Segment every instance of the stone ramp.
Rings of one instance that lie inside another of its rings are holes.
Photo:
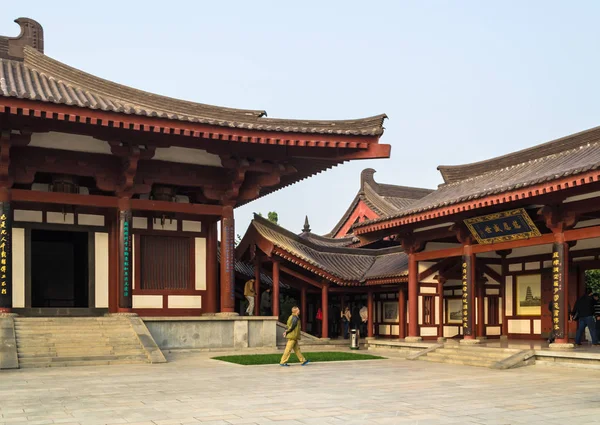
[[[456,343],[447,343],[436,347],[432,347],[414,355],[408,358],[411,360],[416,360],[461,365],[484,367],[501,370],[514,368],[528,365],[535,364],[535,351],[530,349],[526,350],[511,348],[500,348],[471,345],[460,345]]]
[[[135,363],[150,363],[167,362],[156,345],[142,321],[136,316],[116,316],[105,317],[35,318],[14,317],[14,324],[19,368],[46,367],[82,366]]]

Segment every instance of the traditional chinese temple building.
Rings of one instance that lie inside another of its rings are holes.
[[[600,268],[600,171],[600,128],[595,128],[501,157],[467,165],[438,167],[445,182],[438,189],[393,214],[354,224],[352,233],[360,239],[375,240],[390,237],[401,243],[408,258],[408,340],[455,336],[470,342],[493,337],[532,339],[547,338],[553,331],[558,345],[567,344],[575,329],[575,324],[568,321],[569,310],[585,289],[585,270]],[[435,311],[434,315],[425,315],[424,311]]]
[[[379,143],[385,115],[362,119],[338,121],[294,120],[267,118],[264,110],[235,109],[189,102],[144,92],[90,75],[45,55],[43,28],[32,19],[20,18],[21,35],[14,37],[0,37],[0,255],[0,312],[13,312],[22,315],[95,315],[107,312],[132,312],[147,316],[179,316],[234,312],[234,208],[349,160],[390,157],[390,146]],[[221,244],[217,246],[217,223],[221,224]],[[352,282],[355,275],[338,277]],[[217,249],[222,260],[217,270]]]

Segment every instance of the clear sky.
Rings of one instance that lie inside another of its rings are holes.
[[[600,2],[590,1],[348,1],[153,1],[28,1],[4,1],[0,23],[0,35],[17,36],[19,29],[11,20],[21,16],[35,18],[45,29],[45,53],[74,67],[113,81],[160,94],[204,103],[251,109],[266,109],[270,117],[317,119],[347,119],[386,113],[389,117],[381,142],[393,145],[390,160],[358,161],[343,165],[236,209],[237,232],[243,235],[253,212],[278,211],[281,225],[298,232],[308,214],[314,233],[328,233],[358,191],[360,171],[368,166],[377,169],[376,181],[411,186],[434,188],[442,182],[436,166],[473,162],[517,150],[600,125],[600,58],[598,54],[600,35]]]

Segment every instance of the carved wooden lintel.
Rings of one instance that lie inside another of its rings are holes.
[[[454,233],[459,243],[463,245],[472,245],[475,241],[473,236],[467,228],[461,223],[456,223],[451,226],[450,230]]]
[[[399,240],[404,250],[408,254],[414,254],[423,250],[425,246],[425,242],[416,239],[413,233],[409,233],[407,234],[401,234],[397,235],[397,240]]]

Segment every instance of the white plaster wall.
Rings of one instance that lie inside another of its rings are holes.
[[[389,325],[379,325],[379,334],[382,335],[390,335]]]
[[[506,305],[506,315],[508,316],[512,316],[513,314],[513,277],[511,276],[507,276],[506,279],[505,289]]]
[[[206,276],[207,272],[206,267],[207,262],[206,257],[206,238],[195,238],[195,290],[206,290]]]
[[[156,148],[155,154],[152,160],[158,160],[182,163],[202,165],[217,167],[222,167],[221,159],[218,155],[212,154],[204,150],[173,146],[166,148]]]
[[[486,329],[486,334],[489,336],[497,336],[501,335],[501,327],[497,326],[488,326]]]
[[[491,288],[487,288],[486,290],[486,294],[489,295],[499,295],[500,291],[499,289]]]
[[[21,228],[13,228],[12,233],[12,265],[13,275],[12,300],[14,308],[25,308],[25,229]]]
[[[459,334],[459,327],[457,326],[444,326],[443,329],[443,336],[447,338],[451,338]]]
[[[399,336],[399,325],[391,325],[391,335],[398,336]]]
[[[427,252],[432,251],[444,249],[451,248],[461,247],[461,244],[457,243],[442,243],[435,242],[431,243],[427,243],[425,248],[423,252]]]
[[[202,296],[172,295],[168,295],[168,307],[171,308],[198,308],[198,309],[202,307]]]
[[[423,298],[424,297],[420,296],[418,298],[418,324],[421,325],[423,321]]]
[[[488,325],[488,297],[484,297],[484,324]]]
[[[201,222],[200,221],[196,221],[182,220],[182,231],[191,232],[201,232],[202,228]]]
[[[131,265],[132,263],[131,272],[131,277],[132,281],[131,282],[132,290],[135,289],[135,280],[136,266],[135,268],[136,260],[136,256],[135,258],[136,252],[136,238],[132,236],[131,241],[132,250],[131,257]]]
[[[534,334],[541,334],[541,319],[535,319],[537,320],[533,320],[533,330]]]
[[[67,133],[53,132],[46,133],[33,133],[30,140],[29,146],[81,152],[96,153],[112,155],[111,147],[108,142],[96,139],[90,136],[76,135]]]
[[[530,320],[522,319],[518,320],[510,319],[508,322],[508,332],[516,334],[530,334]]]
[[[43,215],[42,211],[24,210],[15,210],[13,215],[14,221],[27,222],[36,222],[40,223],[43,222]]]
[[[522,271],[523,267],[521,263],[516,263],[514,264],[509,264],[508,266],[508,270],[511,272],[515,272]]]
[[[538,262],[527,262],[529,263],[525,263],[525,270],[538,270],[540,267],[540,263]]]
[[[80,225],[95,226],[104,226],[105,224],[105,217],[101,215],[82,214],[78,214],[78,218],[77,216],[79,226]]]
[[[436,297],[435,298],[435,321],[434,323],[438,324],[442,323],[440,321],[440,314],[439,310],[440,302],[440,297],[438,296]]]
[[[432,336],[437,336],[438,328],[436,327],[421,327],[420,330],[420,336],[425,336],[423,337]]]
[[[96,232],[95,236],[95,306],[98,308],[108,308],[109,294],[109,250],[108,233]]]
[[[134,229],[147,229],[148,227],[148,218],[144,217],[133,217],[132,221],[132,225]]]
[[[499,324],[502,324],[503,322],[503,316],[502,312],[503,306],[503,298],[501,297],[499,297]]]
[[[60,224],[70,224],[70,225],[74,224],[74,214],[72,213],[63,214],[62,212],[47,212],[46,219],[47,223]]]
[[[426,294],[434,294],[437,292],[437,288],[433,287],[423,287],[422,285],[420,292]]]
[[[571,251],[577,251],[587,249],[592,249],[599,248],[600,246],[600,238],[590,238],[592,239],[587,239],[579,240],[575,246]]]
[[[163,308],[163,295],[133,295],[133,308]]]
[[[544,254],[550,254],[552,250],[552,244],[547,244],[545,245],[540,245],[528,247],[520,248],[513,249],[511,253],[507,258],[514,258],[533,255]]]

